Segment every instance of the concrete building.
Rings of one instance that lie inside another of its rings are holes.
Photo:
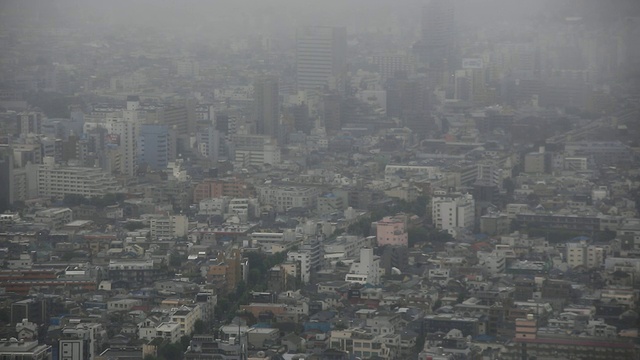
[[[313,90],[322,89],[327,86],[336,89],[340,90],[345,83],[346,67],[346,55],[347,43],[346,28],[336,28],[315,26],[313,27],[305,27],[297,29],[296,34],[296,80],[298,90]]]
[[[249,188],[249,185],[244,181],[240,179],[206,179],[194,187],[194,202],[199,202],[205,199],[225,197],[234,198],[245,198],[252,194]]]
[[[326,215],[334,213],[342,213],[345,207],[344,206],[343,198],[331,193],[318,197],[317,202],[317,208],[318,214],[322,215]]]
[[[280,106],[278,80],[275,76],[263,76],[256,79],[254,86],[254,119],[256,126],[256,133],[269,136],[276,139],[281,139],[282,137],[280,126]]]
[[[179,324],[180,332],[180,336],[189,335],[193,333],[196,321],[200,320],[204,320],[204,316],[201,304],[190,306],[183,306],[172,311],[170,316],[171,322]]]
[[[141,164],[145,164],[153,170],[161,170],[167,167],[169,160],[170,138],[169,133],[169,129],[166,125],[150,124],[144,124],[140,126],[140,134],[139,134],[137,147],[138,153],[138,162]]]
[[[241,168],[252,166],[261,166],[267,164],[279,164],[281,161],[281,152],[278,146],[276,139],[268,135],[239,135],[237,134],[232,137],[232,141],[230,148],[231,159]]]
[[[624,163],[628,163],[632,161],[632,152],[628,146],[619,141],[612,141],[608,142],[604,141],[582,141],[580,142],[569,142],[565,144],[565,153],[571,157],[584,157],[591,158],[599,166],[610,166],[614,164]]]
[[[544,148],[539,152],[534,152],[526,154],[524,158],[524,171],[527,173],[549,173],[551,170],[551,154],[544,152]]]
[[[151,341],[157,338],[160,338],[168,342],[172,343],[179,342],[181,335],[181,328],[179,323],[175,322],[163,322],[157,325],[153,324],[149,324],[152,326],[139,326],[139,338],[144,340]]]
[[[28,341],[21,341],[14,338],[8,340],[4,340],[0,348],[0,358],[5,359],[18,359],[41,360],[52,360],[52,347],[49,345],[39,345],[38,340]]]
[[[204,127],[199,127],[196,133],[196,141],[199,153],[203,156],[209,159],[214,163],[219,160],[220,148],[220,132],[212,126],[208,126]]]
[[[294,231],[290,229],[286,229],[281,232],[272,232],[260,231],[249,234],[252,246],[259,248],[263,251],[269,253],[275,253],[289,249],[296,245],[296,235]]]
[[[422,8],[421,30],[422,32],[421,57],[423,61],[429,64],[429,67],[439,69],[444,67],[448,62],[455,63],[454,59],[455,51],[455,8],[452,2],[444,0],[431,0]]]
[[[113,259],[109,261],[108,272],[110,280],[115,281],[125,281],[131,286],[147,286],[151,285],[160,278],[161,272],[159,264],[157,264],[152,260],[141,260],[137,259],[133,260],[119,260]]]
[[[360,250],[360,259],[352,264],[348,274],[345,277],[345,281],[353,283],[377,285],[380,283],[380,257],[373,255],[373,248],[364,248]]]
[[[139,125],[137,121],[137,116],[124,116],[136,113],[125,114],[125,109],[121,112],[112,113],[106,120],[106,127],[111,137],[113,143],[117,144],[119,150],[122,155],[122,166],[121,168],[122,174],[131,177],[136,176],[138,167],[138,162],[137,139],[139,131]]]
[[[377,67],[383,82],[400,74],[403,74],[410,77],[415,71],[415,61],[411,55],[404,53],[391,53],[389,54],[380,54],[372,56],[372,63]]]
[[[183,237],[187,235],[189,226],[188,219],[185,215],[172,215],[171,216],[153,217],[150,220],[150,227],[151,237],[155,239],[162,238],[172,238]]]
[[[224,360],[241,360],[245,358],[245,352],[247,348],[247,339],[246,335],[241,335],[239,339],[237,336],[232,336],[227,340],[225,341],[218,339],[213,335],[204,335],[200,334],[192,337],[189,350],[185,354],[185,360],[217,359]]]
[[[73,211],[68,208],[47,208],[49,209],[40,210],[36,212],[34,219],[35,223],[40,223],[48,225],[52,228],[56,229],[61,227],[69,223],[73,220]]]
[[[500,253],[495,251],[491,252],[481,252],[481,251],[477,253],[478,261],[478,265],[492,275],[495,275],[504,273],[506,268],[506,259],[504,255]]]
[[[0,183],[5,184],[0,189],[0,213],[3,213],[8,210],[15,200],[13,188],[15,187],[13,174],[14,170],[13,155],[8,151],[2,151],[0,154]]]
[[[308,252],[291,251],[287,253],[287,261],[292,262],[299,264],[300,272],[300,278],[303,283],[309,283],[311,278],[311,254]]]
[[[468,194],[460,195],[447,195],[434,197],[432,201],[432,217],[435,228],[448,231],[451,235],[456,234],[457,229],[469,229],[473,227],[475,219],[475,203],[472,195]]]
[[[603,265],[605,260],[606,250],[604,247],[592,244],[589,244],[585,241],[580,241],[576,242],[570,242],[566,243],[566,260],[569,266],[573,268],[580,266],[590,269],[598,269]]]
[[[386,345],[384,336],[377,335],[364,329],[351,328],[346,330],[332,330],[330,334],[330,348],[332,349],[344,351],[362,359],[375,358],[388,360],[394,358],[394,352]]]
[[[38,196],[62,198],[68,194],[81,195],[88,198],[92,197],[101,196],[111,193],[116,193],[121,190],[117,180],[111,175],[98,168],[72,167],[55,165],[54,159],[50,157],[45,157],[43,165],[38,165],[36,169],[37,175],[37,190]]]
[[[44,114],[37,112],[22,112],[17,114],[16,120],[17,122],[17,129],[18,135],[37,134],[42,133],[42,123]]]
[[[89,323],[87,324],[81,324],[71,327],[65,327],[62,331],[62,335],[59,341],[58,355],[60,360],[92,360],[96,357],[101,346],[106,339],[107,334],[100,323]]]
[[[387,245],[394,246],[408,246],[408,234],[406,230],[406,225],[403,218],[386,217],[376,223],[376,237],[378,246],[383,246]]]
[[[160,109],[158,117],[161,123],[168,126],[170,129],[174,130],[177,136],[188,136],[195,131],[196,108],[194,99],[183,99],[185,100],[180,100],[167,105]]]
[[[317,199],[321,192],[319,188],[313,187],[291,186],[283,187],[272,185],[257,186],[258,200],[262,206],[268,205],[272,206],[276,211],[283,212],[293,208],[315,208]]]

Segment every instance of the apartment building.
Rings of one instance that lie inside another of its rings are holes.
[[[377,246],[383,246],[387,245],[394,246],[408,246],[408,233],[407,233],[404,219],[393,217],[385,217],[376,223],[376,230]]]
[[[161,238],[174,238],[186,236],[188,233],[188,218],[183,215],[173,215],[169,216],[155,217],[149,218],[151,237],[156,239]]]
[[[196,321],[200,320],[204,320],[204,315],[202,307],[199,303],[198,305],[187,306],[183,306],[179,308],[173,310],[171,316],[170,315],[171,322],[179,324],[180,330],[180,336],[189,335],[193,333]]]
[[[314,208],[316,205],[317,199],[321,192],[320,188],[312,187],[292,186],[282,187],[271,185],[267,185],[257,187],[258,198],[261,205],[269,205],[279,212],[283,212],[293,208]]]
[[[439,229],[448,231],[452,235],[456,234],[456,229],[469,229],[473,227],[475,218],[475,202],[471,194],[454,194],[434,197],[432,201],[432,217],[434,226]]]
[[[44,164],[37,166],[37,183],[38,195],[42,197],[51,197],[62,198],[68,194],[81,195],[85,197],[91,197],[102,196],[120,191],[120,187],[116,179],[111,175],[98,168],[72,167],[55,165],[55,160],[51,157],[44,157]]]

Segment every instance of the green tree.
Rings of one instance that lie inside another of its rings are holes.
[[[408,229],[407,234],[408,232],[408,243],[409,247],[412,247],[418,244],[421,244],[427,242],[429,234],[429,233],[425,228],[421,227],[415,227],[417,228],[412,228]]]
[[[187,335],[183,335],[180,339],[180,343],[182,347],[182,350],[183,352],[187,350],[189,346],[191,341],[191,337]]]
[[[158,358],[165,360],[180,360],[184,357],[184,352],[182,349],[182,345],[180,341],[176,343],[166,343],[158,348]]]
[[[207,332],[206,324],[203,320],[199,319],[194,322],[194,334],[203,334]]]
[[[123,226],[126,230],[130,231],[134,231],[145,228],[145,226],[143,223],[136,221],[129,221]]]
[[[169,257],[169,264],[171,267],[178,268],[182,265],[183,259],[182,255],[181,257],[177,252],[172,252]]]
[[[432,310],[433,311],[434,311],[438,309],[442,306],[442,301],[439,299],[438,299],[433,303]]]

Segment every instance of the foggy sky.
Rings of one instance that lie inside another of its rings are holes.
[[[190,0],[42,0],[36,1],[0,0],[0,14],[5,24],[21,22],[25,19],[55,26],[86,27],[104,26],[119,31],[149,28],[159,32],[165,32],[188,36],[209,37],[213,38],[257,34],[276,36],[290,32],[297,26],[310,25],[347,26],[350,33],[357,33],[366,29],[419,26],[419,8],[427,0]],[[452,0],[457,4],[456,16],[459,27],[480,26],[494,22],[509,22],[532,21],[552,17],[580,16],[595,21],[608,21],[624,16],[640,16],[640,1],[634,0]]]

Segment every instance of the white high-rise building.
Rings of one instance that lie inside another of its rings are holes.
[[[110,174],[104,172],[98,168],[74,167],[67,167],[57,166],[52,157],[45,157],[44,164],[38,165],[36,169],[37,175],[37,187],[39,196],[54,197],[61,198],[68,194],[75,194],[87,197],[102,196],[111,193],[115,193],[121,190],[116,179]]]
[[[132,177],[136,175],[137,169],[137,138],[139,127],[136,119],[135,112],[129,111],[123,111],[122,113],[118,112],[110,114],[106,119],[106,127],[110,135],[114,137],[114,141],[118,144],[122,157],[122,170],[123,174]]]
[[[299,262],[300,266],[301,276],[301,281],[304,283],[309,283],[311,276],[311,253],[304,251],[291,251],[287,253],[287,260],[291,262]]]
[[[450,234],[455,235],[457,229],[468,229],[472,228],[474,224],[475,208],[475,202],[471,194],[457,194],[434,197],[432,201],[432,217],[435,228],[448,231]]]
[[[372,248],[364,248],[360,250],[360,260],[353,263],[348,274],[345,277],[345,281],[353,283],[377,285],[380,283],[380,260],[379,256],[375,256]]]
[[[296,46],[297,86],[299,90],[315,90],[327,86],[340,90],[343,86],[345,82],[344,76],[346,71],[346,28],[338,28],[316,26],[299,28],[296,34]]]

